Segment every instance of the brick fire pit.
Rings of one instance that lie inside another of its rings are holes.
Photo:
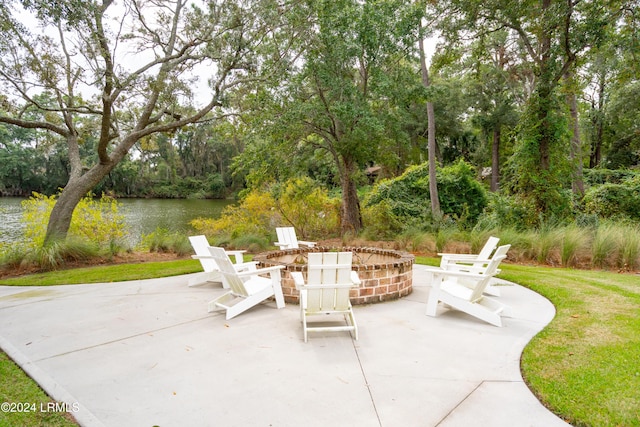
[[[415,257],[408,253],[386,249],[359,247],[315,247],[272,251],[256,255],[253,260],[259,262],[261,267],[282,265],[286,266],[282,271],[282,288],[286,303],[299,303],[299,296],[290,273],[296,271],[303,272],[306,279],[307,259],[306,254],[310,252],[321,252],[344,251],[353,253],[353,264],[352,269],[357,272],[362,283],[359,287],[351,290],[351,301],[354,305],[380,302],[404,297],[412,292],[412,269]]]

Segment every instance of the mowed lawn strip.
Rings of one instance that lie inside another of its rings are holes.
[[[617,426],[640,426],[640,275],[636,274],[513,265],[503,265],[500,277],[527,287],[548,298],[556,307],[556,315],[552,322],[527,345],[522,356],[521,367],[525,381],[543,404],[574,426],[612,427]]]
[[[0,427],[12,427],[16,426],[27,427],[45,426],[50,427],[65,427],[78,425],[69,413],[54,408],[65,408],[61,405],[56,405],[45,392],[12,361],[4,352],[0,351],[0,402],[3,406],[0,412]],[[73,410],[73,406],[67,409]]]
[[[189,259],[172,261],[150,262],[88,267],[55,271],[33,274],[17,277],[0,279],[0,285],[19,286],[45,286],[69,284],[106,283],[112,282],[158,278],[187,274],[202,271],[200,261]]]

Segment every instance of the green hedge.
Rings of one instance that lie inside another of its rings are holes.
[[[619,184],[608,183],[590,188],[585,195],[584,200],[585,209],[587,213],[593,213],[605,218],[620,217],[627,217],[636,220],[640,220],[640,176],[625,180]]]
[[[608,183],[616,184],[620,184],[634,177],[640,176],[640,171],[636,171],[627,169],[620,169],[614,170],[597,168],[599,169],[585,169],[583,173],[585,184],[592,186],[600,185]]]
[[[371,192],[364,204],[369,207],[385,202],[395,217],[412,222],[428,221],[430,217],[429,165],[425,163],[420,165],[408,168],[404,174],[397,178],[381,181]],[[437,169],[438,194],[442,213],[470,225],[475,223],[487,204],[487,193],[485,189],[476,179],[473,167],[465,162],[461,161],[451,166]]]

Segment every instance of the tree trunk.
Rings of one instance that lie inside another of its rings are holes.
[[[570,157],[573,168],[572,173],[572,190],[574,194],[583,197],[584,192],[582,153],[578,117],[577,97],[573,85],[573,73],[569,70],[565,75],[565,79],[569,87],[568,101],[570,112],[572,135],[570,147]]]
[[[500,175],[499,168],[499,154],[500,148],[501,130],[500,125],[495,125],[493,132],[493,138],[491,154],[492,162],[492,167],[490,189],[493,192],[497,192],[499,189],[499,179]]]
[[[97,164],[81,176],[71,177],[58,198],[51,212],[44,241],[45,246],[57,241],[66,239],[71,223],[73,213],[80,200],[88,194],[103,178],[107,176],[124,156],[124,151],[119,152],[114,152],[115,159],[106,164],[101,163]]]
[[[111,153],[111,157],[106,162],[97,164],[82,175],[76,175],[72,174],[53,207],[44,239],[45,246],[59,240],[63,240],[67,238],[67,234],[71,225],[71,220],[73,216],[73,212],[80,201],[86,195],[107,176],[124,157],[135,142],[135,138],[130,136],[125,138],[119,147]]]
[[[594,168],[600,165],[604,130],[603,132],[604,101],[604,96],[606,81],[604,72],[599,75],[599,81],[597,107],[592,105],[592,124],[594,129],[593,132],[594,136],[592,138],[590,158],[590,168]]]
[[[352,178],[354,176],[356,165],[351,159],[343,157],[343,164],[340,170],[340,177],[342,192],[341,225],[341,231],[342,235],[350,233],[356,234],[362,229],[362,220],[356,184]]]
[[[436,155],[435,124],[435,117],[433,103],[428,101],[427,106],[428,134],[428,148],[429,170],[429,188],[432,215],[436,218],[440,218],[441,214],[438,192],[436,174]],[[419,49],[423,84],[427,89],[430,84],[424,49],[424,40],[420,39]]]
[[[537,95],[538,95],[537,116],[540,127],[540,132],[538,142],[540,170],[545,171],[550,170],[551,162],[551,145],[554,140],[553,129],[550,115],[552,107],[552,89],[553,85],[552,80],[552,51],[551,47],[552,43],[551,29],[545,28],[540,38],[540,48],[541,54],[539,66],[540,71]],[[551,0],[542,0],[542,7],[543,13],[546,13],[551,7]]]

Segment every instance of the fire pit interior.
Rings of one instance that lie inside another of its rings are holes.
[[[351,290],[351,300],[353,305],[360,304],[373,303],[395,299],[409,295],[412,290],[412,269],[414,261],[414,256],[408,253],[385,249],[361,247],[314,247],[272,251],[254,256],[254,261],[258,261],[261,267],[266,266],[284,265],[286,267],[282,271],[282,287],[286,303],[299,303],[299,296],[290,273],[295,271],[299,271],[306,275],[307,253],[312,252],[324,252],[347,251],[353,253],[353,264],[352,269],[358,273],[361,283],[359,287]]]

